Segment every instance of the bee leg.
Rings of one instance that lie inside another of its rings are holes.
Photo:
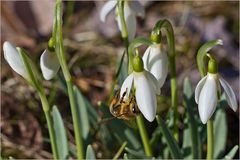
[[[127,89],[128,89],[127,87],[121,98],[120,102],[123,102],[123,100],[126,94],[127,94]]]
[[[119,99],[120,95],[120,90],[118,90],[117,92],[116,90],[114,97],[117,99]]]

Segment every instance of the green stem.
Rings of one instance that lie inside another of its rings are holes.
[[[171,103],[174,110],[174,136],[177,141],[178,141],[179,137],[179,133],[178,126],[179,115],[177,107],[178,103],[177,90],[177,84],[176,73],[175,50],[175,43],[174,32],[171,23],[167,20],[164,19],[157,22],[154,29],[158,29],[160,33],[162,28],[163,28],[166,30],[168,47],[169,65],[170,69],[171,83]]]
[[[124,17],[124,6],[126,2],[123,0],[119,0],[117,8],[118,6],[119,15],[121,20],[122,28],[122,37],[124,41],[125,46],[128,57],[128,65],[129,71],[131,71],[133,67],[132,66],[132,62],[133,56],[131,52],[128,52],[129,43],[128,38],[128,32],[126,24]],[[140,115],[141,116],[137,116],[137,122],[140,133],[143,143],[145,151],[147,156],[153,156],[153,153],[149,143],[149,139],[144,125],[143,117]]]
[[[84,154],[81,135],[81,130],[78,123],[78,119],[77,106],[76,106],[74,94],[72,81],[70,80],[68,81],[67,82],[67,86],[69,98],[71,110],[72,115],[73,119],[73,123],[74,129],[75,138],[77,149],[77,151],[78,159],[82,159],[84,158]]]
[[[123,40],[124,38],[125,45],[128,45],[128,32],[124,16],[124,6],[125,4],[123,3],[128,3],[123,0],[119,0],[121,1],[118,1],[118,5],[117,5],[120,18],[122,26],[121,25],[122,30],[121,33]]]
[[[39,92],[39,95],[41,100],[42,106],[43,106],[46,119],[49,133],[50,137],[52,151],[53,153],[53,157],[54,159],[58,159],[59,157],[58,158],[58,153],[56,139],[54,131],[53,122],[51,115],[50,110],[49,104],[45,95],[42,91],[42,93]]]
[[[142,115],[140,115],[136,117],[137,121],[137,123],[139,130],[141,138],[143,142],[145,152],[147,156],[152,157],[153,155],[152,149],[149,142],[149,137],[148,137],[146,129],[144,125],[144,121]]]
[[[74,96],[72,80],[71,75],[68,69],[68,67],[66,61],[64,47],[63,43],[62,30],[62,25],[61,0],[57,0],[56,7],[56,26],[58,27],[55,27],[57,31],[58,34],[56,34],[56,51],[64,76],[65,79],[67,84],[69,98],[71,111],[73,119],[73,123],[74,129],[75,138],[77,150],[78,159],[82,159],[84,158],[84,154],[83,147],[80,125],[79,127],[78,120],[77,107],[75,102],[75,98]]]
[[[113,159],[113,160],[117,160],[119,158],[127,144],[126,140],[122,145],[118,151],[115,155]]]
[[[129,42],[128,39],[128,31],[124,16],[124,6],[125,4],[123,3],[128,3],[123,0],[121,0],[117,3],[119,4],[117,5],[120,18],[122,26],[121,25],[122,30],[121,31],[121,35],[124,41],[124,45],[128,56],[128,66],[131,66],[131,60],[130,62],[131,56],[128,51]]]
[[[29,79],[28,80],[29,84],[33,86],[37,91],[39,95],[42,105],[43,111],[44,111],[48,127],[49,134],[50,136],[51,146],[53,154],[53,158],[56,159],[58,159],[58,153],[57,148],[56,139],[54,131],[52,118],[51,116],[49,104],[47,100],[45,93],[44,95],[44,90],[41,82],[35,76],[35,75],[38,76],[38,74],[33,72],[37,72],[38,71],[34,70],[35,66],[34,65],[31,61],[27,55],[27,53],[24,49],[20,48],[18,48],[18,49],[26,70],[28,74]]]
[[[207,73],[205,66],[206,55],[207,56],[211,58],[209,59],[213,58],[212,56],[208,54],[209,50],[211,50],[214,46],[218,45],[222,45],[223,43],[224,42],[220,39],[216,39],[218,40],[212,40],[207,42],[200,47],[197,54],[197,62],[199,73],[200,71],[201,78],[203,78]],[[210,119],[207,123],[207,159],[213,159],[213,150],[214,146],[213,139],[214,134],[213,131],[213,120]],[[216,70],[216,69],[217,68],[213,69]]]
[[[212,160],[213,158],[214,144],[213,146],[214,142],[214,139],[213,134],[214,136],[213,129],[213,120],[210,119],[207,123],[207,158],[208,160]]]

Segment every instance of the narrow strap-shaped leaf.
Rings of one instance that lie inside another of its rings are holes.
[[[96,159],[96,157],[93,149],[91,145],[88,145],[86,153],[86,159],[91,160]]]
[[[59,155],[58,157],[61,159],[67,159],[68,153],[69,153],[68,144],[66,133],[63,121],[60,113],[57,107],[58,106],[53,106],[52,111],[53,123],[54,127],[57,146],[58,153]]]
[[[171,133],[162,119],[158,116],[156,117],[157,119],[157,121],[161,129],[161,131],[167,142],[167,144],[170,150],[172,157],[172,158],[177,159],[182,159],[183,157],[178,145],[176,141]]]
[[[126,160],[128,160],[129,159],[127,153],[124,153],[123,159]]]
[[[188,124],[190,129],[191,141],[192,144],[191,144],[193,159],[197,159],[201,158],[201,148],[200,139],[199,135],[197,122],[194,116],[193,109],[193,107],[197,107],[194,104],[193,93],[190,81],[188,78],[185,78],[184,83],[184,87],[183,91],[184,93],[184,102],[186,106],[188,119]]]
[[[224,109],[220,109],[215,112],[214,126],[214,155],[213,157],[217,159],[222,157],[224,154],[225,149],[227,140],[227,121],[226,114]],[[217,108],[219,106],[218,104]]]
[[[142,152],[136,151],[127,147],[125,147],[125,150],[130,154],[136,158],[143,159],[148,159],[151,158],[147,156]]]
[[[235,155],[239,147],[238,146],[237,144],[236,146],[234,146],[231,150],[225,157],[226,160],[228,160],[233,159],[233,158]]]
[[[90,128],[90,126],[88,116],[87,108],[84,98],[79,89],[75,86],[73,88],[75,95],[78,115],[80,116],[78,116],[79,120],[78,118],[78,123],[80,126],[82,132],[82,136],[85,141],[87,139]]]

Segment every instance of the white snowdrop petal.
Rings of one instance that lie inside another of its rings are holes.
[[[209,119],[210,119],[216,108],[217,102],[217,86],[216,81],[214,77],[208,75],[205,83],[200,92],[199,98],[198,111],[199,109],[200,118],[203,124],[206,124]]]
[[[152,48],[150,53],[149,58],[148,66],[149,70],[155,77],[158,80],[160,88],[162,87],[166,79],[168,72],[168,59],[167,55],[160,47],[160,45],[152,45],[151,48]]]
[[[202,78],[198,83],[195,89],[195,101],[198,105],[199,101],[199,96],[204,85],[207,78],[207,76],[206,76]]]
[[[226,97],[228,103],[231,108],[236,112],[237,108],[237,100],[232,88],[231,87],[228,83],[228,82],[221,78],[220,77],[220,82],[222,87],[223,87]]]
[[[4,57],[5,59],[13,70],[20,75],[26,79],[28,78],[28,75],[22,60],[20,55],[17,50],[15,46],[10,43],[11,42],[6,41],[6,43],[5,41],[3,45]]]
[[[100,12],[100,19],[103,23],[104,22],[106,21],[106,17],[110,12],[116,5],[117,4],[117,0],[110,0],[107,2],[106,3],[102,8]]]
[[[156,115],[156,111],[157,105],[156,97],[154,89],[151,83],[150,84],[146,76],[142,73],[137,73],[139,74],[134,74],[134,84],[136,87],[136,101],[138,105],[139,109],[143,115],[148,121],[152,122],[154,119]]]
[[[143,18],[144,18],[145,14],[145,10],[141,3],[138,1],[129,1],[129,4],[131,8],[135,13],[137,15]]]
[[[149,63],[148,65],[149,61],[149,58],[151,50],[151,46],[149,46],[144,53],[142,58],[144,65],[144,69],[148,71],[149,71],[149,67],[148,69]]]
[[[132,87],[133,79],[133,73],[129,75],[124,81],[121,87],[120,93],[120,97],[122,97],[124,92],[127,91],[126,95],[124,96],[124,100],[127,100],[129,97],[130,92]]]
[[[56,54],[55,53],[51,53],[47,50],[45,50],[42,54],[40,58],[40,66],[44,79],[49,80],[53,78],[57,73],[60,67],[60,65]]]
[[[124,6],[124,15],[127,28],[128,32],[128,40],[131,41],[134,39],[136,32],[136,17],[134,13],[130,8],[128,4],[126,3]]]
[[[157,80],[150,72],[146,71],[145,72],[145,73],[147,77],[147,78],[149,81],[149,83],[150,81],[153,86],[156,94],[159,95],[160,95],[161,92],[159,84]]]

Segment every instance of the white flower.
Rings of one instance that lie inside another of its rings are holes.
[[[147,120],[151,122],[153,121],[156,115],[157,102],[156,98],[156,94],[160,95],[160,89],[159,87],[156,78],[149,72],[144,70],[141,72],[137,72],[133,71],[125,80],[121,88],[120,95],[122,97],[124,92],[127,91],[126,95],[124,96],[124,100],[125,100],[129,99],[131,91],[133,86],[135,87],[135,91],[136,101],[140,111]]]
[[[136,16],[139,16],[144,17],[145,15],[145,11],[143,7],[140,3],[139,1],[125,1],[124,6],[124,17],[126,24],[128,32],[128,37],[129,41],[133,40],[135,36],[136,32]],[[103,7],[100,13],[100,17],[101,21],[105,22],[106,18],[106,17],[110,12],[117,4],[117,0],[109,0]],[[117,20],[119,29],[122,30],[120,17],[117,13]]]
[[[162,87],[166,79],[168,71],[168,58],[166,52],[164,52],[162,47],[161,44],[154,44],[150,46],[149,46],[145,52],[143,56],[144,68],[148,71],[152,73],[158,81],[160,88]]]
[[[46,49],[42,54],[40,58],[40,66],[44,79],[49,80],[53,78],[57,73],[60,67],[60,65],[56,54],[51,52],[50,51]]]
[[[223,88],[226,95],[226,98],[228,103],[231,108],[235,111],[237,110],[237,101],[234,93],[231,87],[230,86],[224,79],[220,78],[218,74],[208,73],[205,77],[201,79],[201,80],[198,84],[195,90],[195,100],[198,105],[198,108],[200,116],[202,123],[206,124],[206,122],[210,119],[214,112],[216,108],[218,99],[218,92],[220,92],[220,83]]]
[[[5,41],[3,45],[4,57],[5,59],[13,70],[20,75],[26,79],[28,79],[28,74],[26,70],[23,62],[21,57],[19,53],[14,45],[7,41]]]

